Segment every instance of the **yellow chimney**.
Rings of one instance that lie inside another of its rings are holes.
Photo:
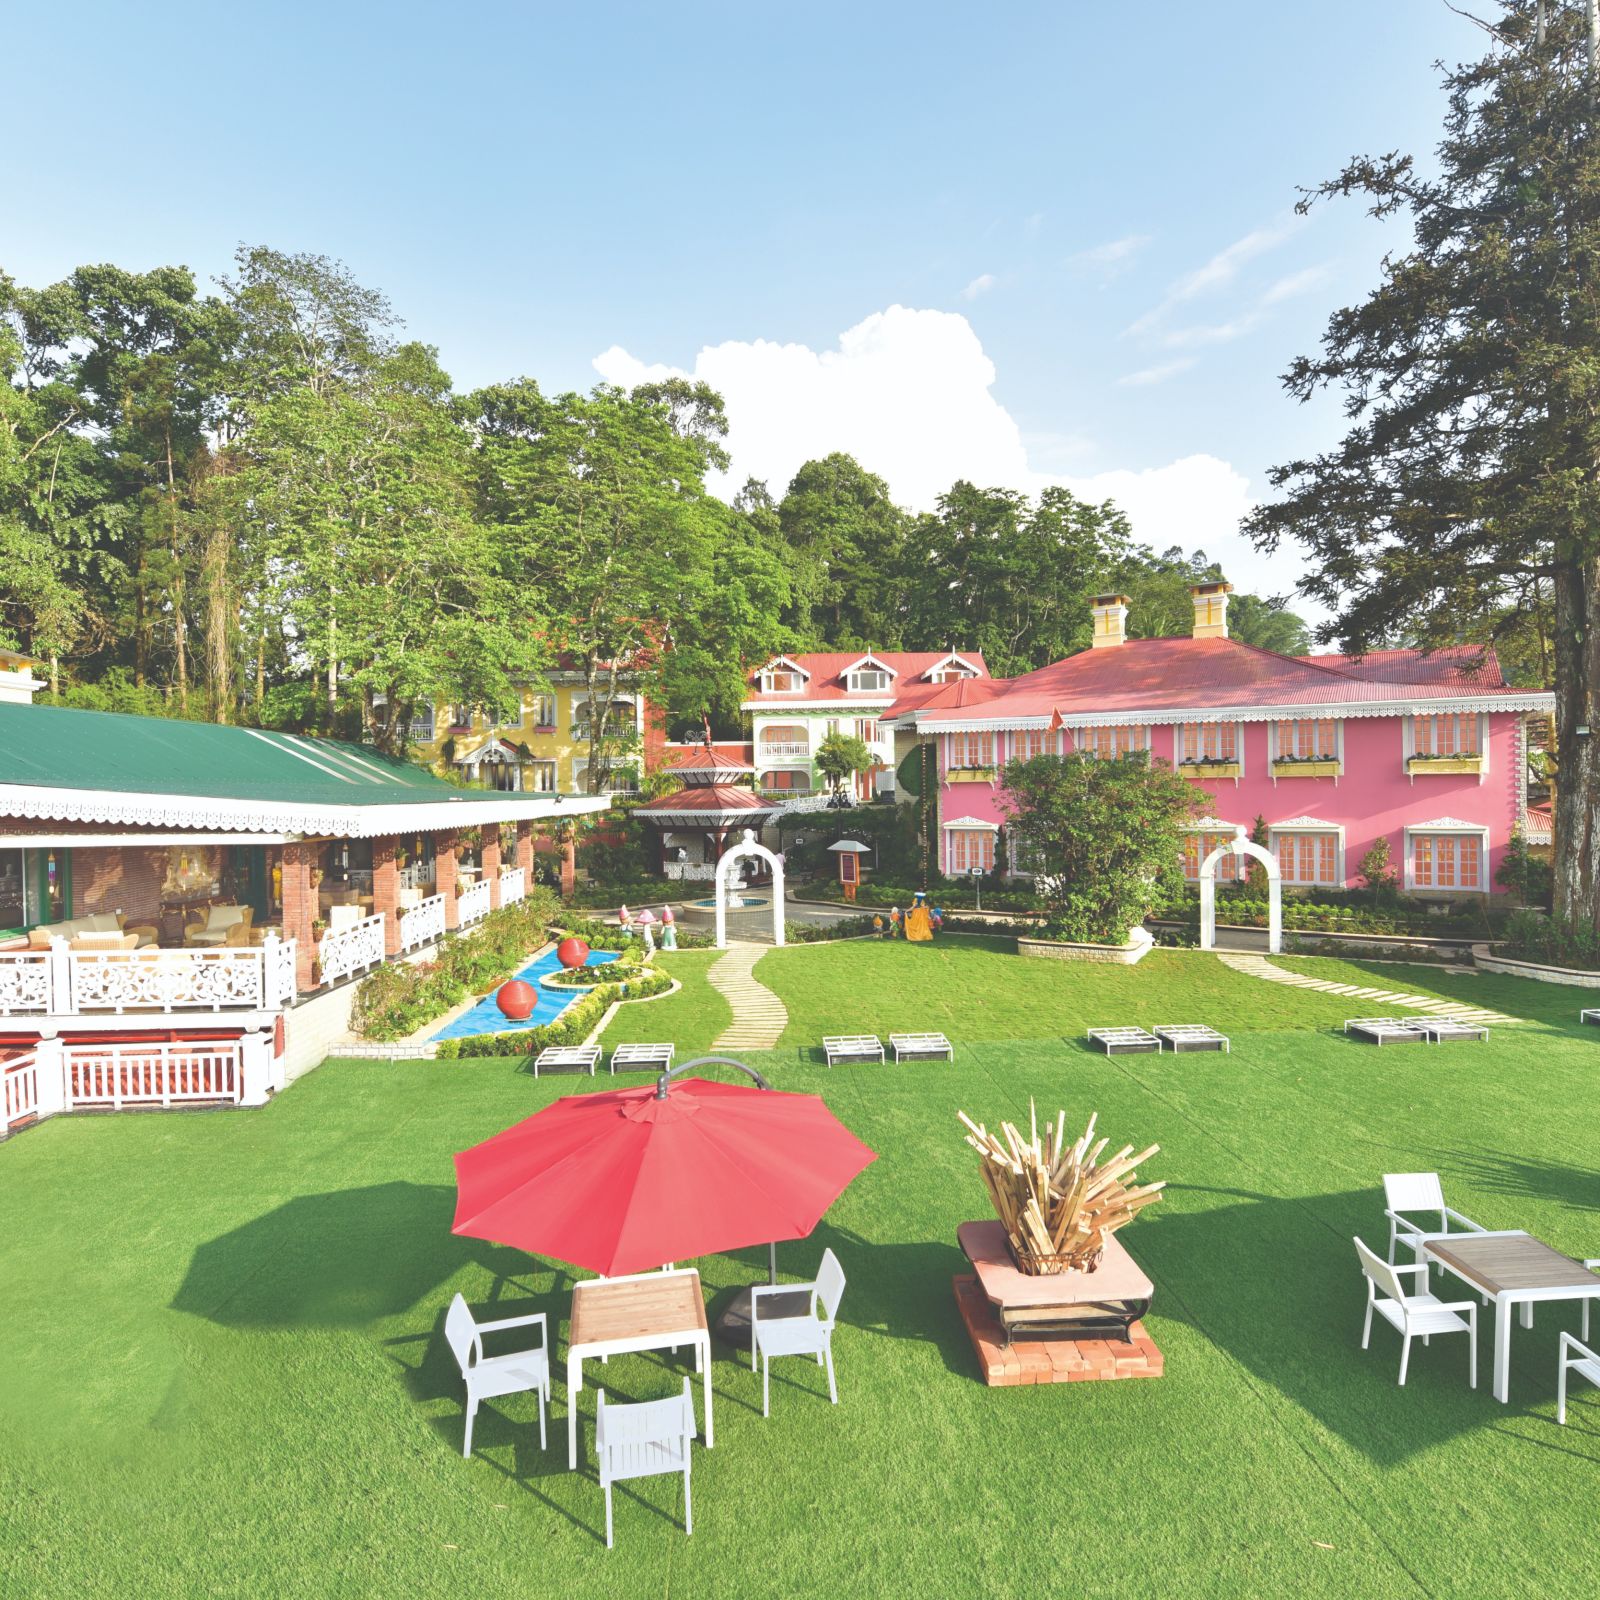
[[[1228,638],[1227,617],[1228,596],[1232,591],[1232,585],[1224,581],[1190,585],[1194,611],[1193,638]]]
[[[1130,598],[1122,594],[1107,594],[1094,597],[1092,604],[1094,623],[1091,646],[1096,649],[1123,645],[1126,640],[1126,623]]]

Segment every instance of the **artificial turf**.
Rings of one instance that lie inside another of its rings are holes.
[[[0,1594],[14,1595],[940,1595],[1119,1592],[1164,1596],[1592,1595],[1600,1579],[1593,1524],[1600,1459],[1600,1392],[1579,1393],[1564,1430],[1553,1422],[1556,1332],[1577,1325],[1574,1307],[1548,1307],[1515,1339],[1511,1405],[1491,1400],[1487,1337],[1474,1392],[1460,1335],[1415,1350],[1408,1386],[1397,1389],[1398,1338],[1381,1325],[1358,1350],[1363,1294],[1350,1235],[1384,1245],[1380,1173],[1439,1169],[1453,1203],[1489,1227],[1525,1227],[1577,1256],[1600,1253],[1595,1097],[1600,1034],[1577,1026],[1577,992],[1409,969],[1404,987],[1467,985],[1482,1003],[1535,1019],[1474,1045],[1373,1049],[1327,1031],[1349,1002],[1260,983],[1198,956],[1159,953],[1131,973],[1027,961],[952,941],[936,948],[849,945],[768,955],[757,974],[786,998],[796,1042],[760,1059],[785,1088],[817,1090],[879,1155],[808,1240],[780,1248],[783,1271],[802,1277],[828,1243],[849,1276],[835,1347],[841,1405],[829,1407],[821,1370],[801,1360],[775,1366],[770,1421],[746,1361],[716,1352],[717,1447],[694,1453],[695,1535],[683,1537],[678,1479],[647,1480],[618,1493],[616,1550],[605,1550],[585,1391],[584,1470],[566,1472],[560,1369],[548,1451],[539,1451],[531,1396],[480,1411],[474,1460],[460,1459],[461,1389],[439,1327],[455,1289],[491,1315],[543,1308],[563,1330],[569,1280],[562,1268],[451,1234],[451,1153],[563,1094],[610,1084],[528,1076],[515,1061],[326,1064],[261,1111],[57,1118],[1,1147]],[[1029,1095],[1076,1118],[1095,1108],[1112,1138],[1163,1145],[1143,1176],[1169,1180],[1164,1200],[1123,1236],[1157,1285],[1150,1329],[1168,1358],[1161,1380],[986,1390],[953,1307],[954,1227],[986,1208],[954,1115],[1025,1116]],[[958,1041],[953,1065],[819,1067],[805,1050],[821,1025],[942,1026]],[[1232,1029],[1233,1054],[1105,1059],[1075,1039],[1089,1021],[1213,1020]],[[668,1393],[688,1363],[637,1355],[588,1373],[619,1399]],[[698,1262],[712,1297],[761,1274],[763,1250]],[[1400,988],[1399,968],[1344,968],[1340,978]],[[671,1003],[692,1023],[703,963]]]

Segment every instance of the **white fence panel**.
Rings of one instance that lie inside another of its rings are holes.
[[[432,895],[422,900],[416,905],[401,912],[399,920],[400,944],[402,951],[408,951],[442,938],[445,931],[445,900],[443,895]]]
[[[48,951],[24,950],[0,952],[0,1015],[19,1013],[50,1011],[52,991],[50,955]]]
[[[260,948],[175,950],[157,949],[115,952],[66,952],[68,1004],[57,1009],[76,1012],[95,1010],[160,1010],[245,1008],[262,1009],[265,1005],[264,953]]]
[[[238,1041],[198,1043],[71,1045],[62,1050],[67,1109],[120,1109],[130,1106],[169,1106],[187,1103],[240,1103],[244,1097],[243,1048]]]
[[[384,960],[384,915],[380,913],[359,920],[346,927],[326,932],[318,947],[323,983],[331,983]]]
[[[464,928],[484,918],[490,912],[490,883],[484,879],[461,892],[458,899],[458,927]]]
[[[500,902],[503,907],[514,904],[524,899],[526,894],[526,874],[523,868],[511,868],[500,873]]]
[[[3,1116],[0,1120],[0,1135],[21,1119],[40,1116],[39,1064],[35,1055],[31,1051],[3,1063]]]
[[[262,951],[265,1004],[270,1010],[293,1005],[297,992],[296,959],[297,945],[295,939],[281,940],[270,934],[263,943]]]

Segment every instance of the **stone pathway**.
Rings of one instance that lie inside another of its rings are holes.
[[[733,1023],[712,1042],[712,1051],[767,1050],[775,1049],[788,1020],[786,1008],[773,992],[753,977],[753,968],[770,946],[751,943],[731,943],[725,954],[707,970],[708,983],[728,1000],[733,1012]]]
[[[1386,989],[1337,983],[1276,967],[1264,956],[1247,953],[1219,952],[1218,959],[1231,969],[1248,976],[1315,991],[1380,1002],[1407,1010],[1454,1017],[1480,1025],[1511,1025],[1526,1020],[1484,1008]]]

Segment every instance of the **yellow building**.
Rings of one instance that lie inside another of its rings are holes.
[[[523,689],[519,704],[489,709],[440,703],[413,716],[409,738],[416,754],[440,769],[448,767],[501,791],[587,793],[591,722],[587,690],[577,673],[555,672],[546,690]],[[659,743],[643,695],[632,689],[620,689],[615,698],[608,727],[611,738],[627,740],[633,747],[608,759],[608,782],[601,792],[623,794],[638,792],[641,772],[656,763],[649,761],[650,746]]]

